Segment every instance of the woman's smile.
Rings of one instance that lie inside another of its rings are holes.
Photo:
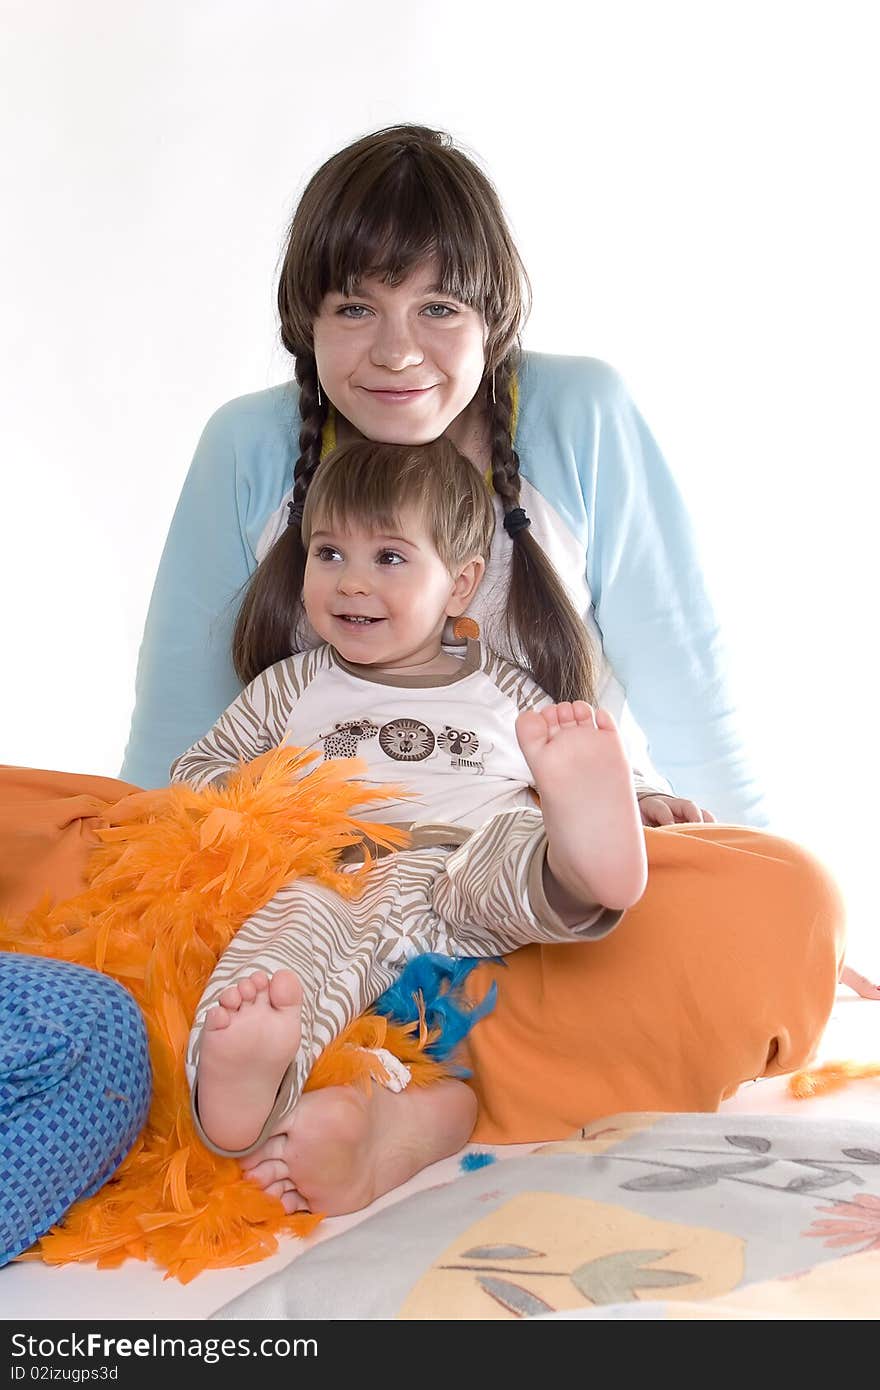
[[[385,403],[404,403],[425,398],[429,392],[433,390],[433,386],[420,387],[393,388],[385,387],[361,387],[368,395]]]

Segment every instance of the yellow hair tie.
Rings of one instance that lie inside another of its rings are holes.
[[[336,448],[337,434],[337,429],[335,408],[331,406],[329,410],[327,419],[323,427],[320,457],[321,463]]]

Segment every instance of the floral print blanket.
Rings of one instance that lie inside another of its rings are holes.
[[[503,1149],[473,1152],[455,1167],[449,1180],[400,1200],[316,1246],[215,1312],[215,1319],[447,1319],[600,1318],[604,1319],[873,1318],[880,1316],[880,1121],[767,1115],[642,1113],[615,1116],[589,1125],[577,1137],[505,1158]]]

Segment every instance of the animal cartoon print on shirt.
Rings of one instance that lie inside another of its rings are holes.
[[[487,741],[481,741],[473,730],[461,730],[445,726],[443,732],[437,736],[437,746],[450,754],[451,766],[466,768],[473,771],[484,772],[485,768],[482,759],[492,749],[492,744]]]
[[[379,732],[379,726],[367,719],[336,722],[333,731],[318,736],[324,743],[324,760],[358,756],[358,743],[363,740],[374,738]]]
[[[436,739],[430,728],[424,723],[412,718],[401,717],[385,724],[379,731],[379,745],[388,756],[396,761],[422,761],[430,756],[435,749]]]

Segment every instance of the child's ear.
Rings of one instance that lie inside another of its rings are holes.
[[[452,593],[448,602],[446,612],[449,617],[458,617],[466,611],[483,577],[485,570],[485,560],[481,557],[473,557],[461,569],[456,577]]]

